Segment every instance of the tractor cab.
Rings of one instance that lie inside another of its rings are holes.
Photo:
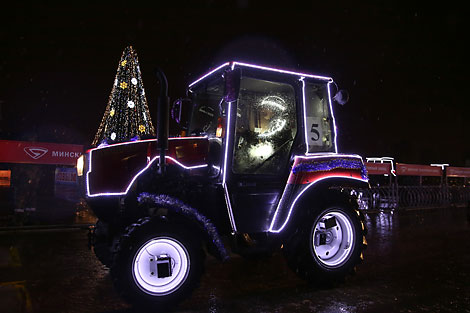
[[[223,186],[233,231],[247,233],[267,231],[289,176],[294,156],[322,153],[336,153],[334,118],[332,112],[329,85],[333,82],[331,78],[287,71],[236,62],[221,65],[189,85],[187,93],[192,103],[185,108],[178,108],[178,117],[184,111],[188,122],[181,124],[190,136],[208,136],[210,143],[210,157],[213,161],[215,168],[220,169],[220,179]]]

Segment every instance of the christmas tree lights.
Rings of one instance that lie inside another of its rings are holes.
[[[146,98],[137,55],[132,46],[127,46],[123,52],[120,60],[112,89],[103,118],[94,139],[91,145],[96,146],[103,144],[109,144],[139,139],[145,137],[155,136],[155,130],[152,124]]]

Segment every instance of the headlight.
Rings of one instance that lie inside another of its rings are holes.
[[[77,174],[78,176],[82,176],[83,175],[84,163],[84,155],[81,155],[77,160]]]

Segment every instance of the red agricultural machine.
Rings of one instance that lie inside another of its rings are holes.
[[[317,284],[323,284],[343,279],[361,261],[366,231],[357,201],[351,194],[351,188],[369,188],[367,174],[361,156],[338,153],[330,87],[333,83],[332,78],[236,62],[228,62],[214,69],[189,85],[187,91],[187,99],[176,101],[171,110],[171,114],[188,136],[168,138],[169,107],[164,75],[159,74],[163,92],[160,97],[157,138],[112,144],[91,149],[79,161],[79,171],[88,203],[99,219],[92,237],[94,250],[99,259],[110,268],[115,287],[129,301],[135,305],[163,309],[182,300],[196,287],[203,271],[205,253],[209,253],[221,260],[229,259],[229,251],[248,257],[271,254],[281,250],[293,270],[304,279]],[[337,93],[336,99],[341,101],[341,93]]]

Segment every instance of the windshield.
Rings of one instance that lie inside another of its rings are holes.
[[[322,152],[335,152],[334,137],[333,123],[330,110],[329,96],[327,84],[318,84],[307,82],[305,84],[305,103],[306,115],[305,119],[306,125],[306,141],[309,153]]]
[[[247,174],[276,174],[281,173],[287,164],[289,153],[297,130],[295,107],[295,93],[291,84],[280,83],[245,77],[241,81],[241,85],[237,109],[233,169],[234,173]]]
[[[223,94],[224,86],[223,81],[220,77],[203,85],[196,89],[191,91],[191,96],[193,107],[192,115],[189,127],[189,134],[195,136],[207,135],[210,136],[216,136],[217,127],[220,122],[219,118],[221,117]]]

